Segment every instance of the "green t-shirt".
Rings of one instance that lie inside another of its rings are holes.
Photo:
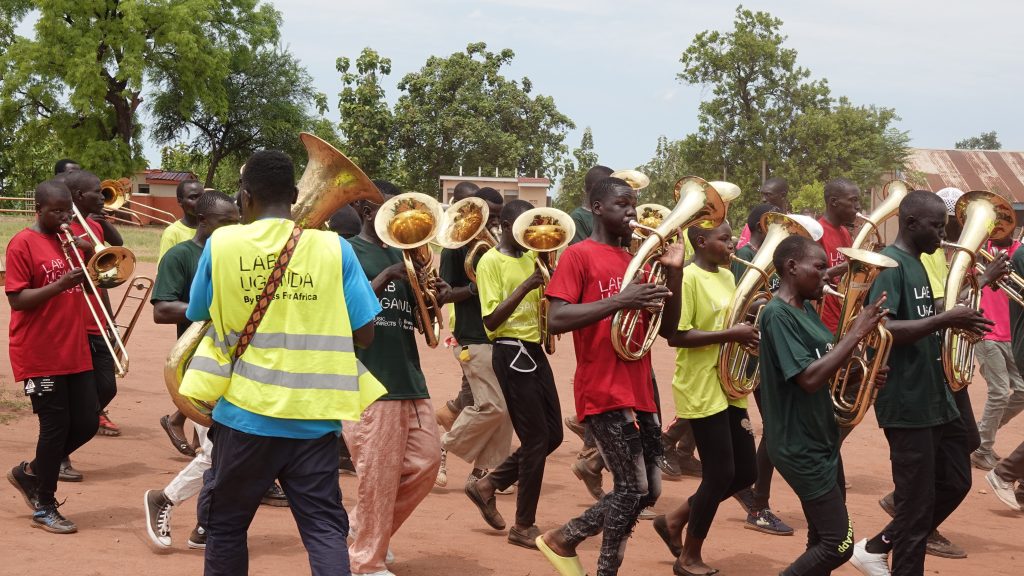
[[[775,298],[766,305],[761,316],[760,375],[761,404],[768,450],[773,463],[803,502],[810,501],[827,493],[836,485],[839,453],[839,432],[828,385],[808,394],[793,379],[833,348],[833,336],[809,303],[801,310]]]
[[[536,253],[532,251],[524,252],[520,257],[516,258],[503,254],[496,248],[486,252],[481,258],[477,268],[477,281],[482,317],[488,316],[525,280],[535,272]],[[500,338],[512,338],[535,343],[540,343],[539,320],[539,304],[542,290],[538,289],[532,291],[522,299],[516,309],[496,331],[485,330],[491,341]]]
[[[570,218],[574,221],[576,228],[574,237],[570,242],[571,245],[590,237],[593,229],[593,213],[587,210],[582,207],[578,207],[570,213]]]
[[[189,303],[190,299],[190,290],[203,249],[193,241],[189,240],[173,245],[159,261],[157,275],[151,297],[151,304],[162,301]],[[179,339],[192,323],[187,321],[177,324],[177,335]]]
[[[1018,367],[1024,366],[1024,310],[1013,299],[1009,299],[1009,305],[1011,324],[1011,338],[1013,354],[1015,362]],[[1019,275],[1024,276],[1024,249],[1018,248],[1011,257],[1010,262],[1013,269]]]
[[[758,251],[749,243],[735,251],[735,256],[747,262],[751,262]],[[738,284],[742,276],[750,267],[735,261],[730,263],[730,269],[734,276],[735,282]],[[779,278],[776,273],[772,273],[769,280],[768,290],[773,293],[779,288]]]
[[[480,300],[478,295],[453,304],[455,314],[454,326],[451,332],[460,345],[489,344],[491,340],[487,338],[481,318]],[[440,277],[453,288],[466,287],[470,282],[465,272],[464,262],[467,254],[473,243],[455,250],[447,249],[442,250],[440,258]]]
[[[372,345],[366,349],[356,348],[357,357],[366,367],[386,388],[388,393],[379,400],[425,399],[429,397],[418,354],[413,313],[414,303],[407,281],[392,281],[384,289],[379,298],[382,310],[375,319],[374,340]],[[402,251],[391,247],[383,248],[356,236],[349,240],[367,277],[371,281],[386,268],[402,261]]]
[[[686,419],[703,418],[725,410],[728,405],[747,408],[746,398],[730,401],[723,390],[717,369],[721,345],[715,344],[699,347],[678,349],[673,382],[673,391],[677,416]],[[681,307],[678,331],[695,329],[705,331],[718,331],[723,329],[727,308],[735,290],[735,282],[730,269],[720,268],[715,272],[707,272],[695,264],[690,264],[684,268],[681,297]]]
[[[892,345],[888,363],[890,369],[885,386],[880,390],[875,405],[876,418],[881,428],[925,428],[949,422],[960,417],[944,375],[941,357],[942,342],[940,333],[931,333],[915,342],[904,345]],[[892,320],[916,320],[935,315],[935,307],[928,275],[920,260],[895,246],[887,246],[881,253],[897,261],[898,267],[884,269],[873,282],[867,301],[875,301],[884,290],[887,294],[886,307]]]

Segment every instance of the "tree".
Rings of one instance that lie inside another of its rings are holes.
[[[960,149],[998,150],[1002,148],[1001,144],[998,139],[996,131],[982,132],[980,135],[964,139],[956,142],[953,148]]]
[[[676,202],[674,195],[675,185],[679,179],[693,172],[687,168],[681,152],[681,143],[677,141],[671,141],[663,135],[659,136],[654,158],[638,168],[650,178],[651,184],[640,193],[640,203],[656,203],[672,208]]]
[[[247,45],[252,38],[265,38],[274,33],[280,16],[272,7],[255,0],[183,0],[175,2],[83,2],[79,0],[35,0],[30,7],[38,12],[34,39],[17,38],[2,58],[10,64],[10,76],[6,78],[0,99],[24,98],[46,118],[66,154],[74,157],[99,174],[124,175],[144,165],[138,138],[142,132],[137,115],[144,85],[158,71],[188,80],[181,85],[180,104],[186,111],[201,101],[205,107],[220,111],[226,107],[226,94],[221,80],[228,75],[229,54],[216,45]]]
[[[567,150],[564,141],[567,130],[575,127],[571,120],[559,111],[551,97],[540,95],[532,96],[532,82],[525,77],[520,81],[506,79],[499,71],[514,58],[514,51],[487,52],[485,43],[474,43],[446,58],[430,57],[420,70],[404,76],[397,87],[404,92],[394,108],[395,146],[402,153],[401,161],[407,187],[429,193],[436,192],[440,175],[457,171],[459,167],[480,168],[489,173],[496,169],[523,174],[536,172],[553,174]]]
[[[271,47],[232,47],[228,74],[223,81],[226,106],[207,106],[201,101],[193,99],[191,107],[182,106],[185,87],[190,80],[171,73],[158,75],[158,90],[149,106],[153,118],[152,135],[158,143],[170,143],[187,136],[193,137],[188,146],[192,154],[205,157],[205,184],[212,187],[218,179],[218,169],[223,160],[231,159],[228,178],[237,180],[237,169],[253,151],[260,149],[279,149],[288,152],[297,160],[305,155],[296,134],[312,130],[315,121],[309,107],[315,106],[321,115],[326,111],[326,96],[313,89],[311,77],[293,56],[285,50]]]
[[[393,146],[394,117],[385,99],[385,92],[380,79],[391,73],[391,60],[381,56],[371,48],[364,48],[357,60],[355,71],[350,71],[351,61],[346,56],[336,59],[336,70],[340,72],[343,87],[339,95],[340,128],[344,139],[344,152],[372,178],[396,179],[397,150]]]
[[[598,164],[598,155],[594,150],[593,135],[589,125],[584,131],[580,145],[572,151],[572,159],[566,159],[562,165],[562,177],[559,190],[555,198],[554,206],[566,212],[570,212],[583,204],[584,185],[585,175],[589,169]]]

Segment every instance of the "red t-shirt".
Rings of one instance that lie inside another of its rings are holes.
[[[827,255],[829,268],[836,266],[845,261],[846,257],[837,248],[852,246],[852,239],[850,231],[844,226],[834,227],[824,216],[818,220],[823,228],[823,234],[819,242]],[[834,334],[838,326],[841,307],[839,300],[832,296],[824,296],[820,317],[825,326]],[[836,276],[827,280],[834,286],[840,281],[841,276]]]
[[[9,354],[15,381],[21,381],[32,377],[74,374],[93,370],[91,356],[85,328],[83,289],[80,284],[55,296],[36,308],[22,311],[11,310],[9,334]],[[40,288],[56,281],[70,270],[57,237],[25,229],[15,235],[7,246],[7,270],[5,290],[8,294],[31,288]]]
[[[612,315],[597,322],[573,331],[574,346],[577,362],[574,383],[574,392],[577,416],[582,421],[588,416],[626,408],[646,412],[655,412],[650,355],[646,355],[638,361],[628,362],[619,358],[613,348],[611,338]],[[630,255],[623,250],[587,239],[569,247],[561,256],[545,293],[548,298],[562,300],[572,304],[593,302],[618,294],[623,275],[631,259]]]
[[[88,307],[83,306],[87,333],[93,335],[100,335],[101,331]],[[105,241],[103,230],[99,223],[90,219],[86,219],[92,231],[99,240],[102,245]],[[71,222],[71,230],[76,236],[84,234],[84,230],[76,219]],[[91,302],[98,315],[101,314],[99,307],[101,305],[95,295],[87,294],[86,296]],[[92,238],[86,237],[90,243]]]

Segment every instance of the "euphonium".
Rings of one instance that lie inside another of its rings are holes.
[[[830,389],[837,422],[840,427],[851,428],[859,423],[875,400],[878,390],[874,383],[879,370],[886,365],[892,342],[891,333],[880,323],[869,335],[859,342],[851,358],[830,381]],[[844,275],[837,292],[831,291],[843,301],[834,341],[838,343],[847,333],[852,324],[863,308],[872,283],[883,269],[898,266],[896,261],[880,253],[852,248],[839,248],[849,261],[849,271]],[[832,290],[826,284],[826,290]]]
[[[633,190],[638,192],[650,185],[650,178],[645,174],[637,170],[631,169],[614,171],[609,177],[618,178],[626,182]]]
[[[346,205],[362,200],[380,203],[383,199],[378,189],[362,170],[328,143],[311,134],[303,133],[299,136],[308,153],[308,163],[298,184],[298,198],[292,209],[293,221],[305,228],[319,228],[336,211]],[[212,327],[211,322],[194,322],[175,344],[167,358],[164,369],[164,379],[173,402],[184,415],[197,424],[209,426],[211,421],[212,404],[181,396],[178,392],[183,376],[201,340]]]
[[[1007,276],[996,281],[994,285],[1002,290],[1012,300],[1020,306],[1024,306],[1024,277],[1015,272],[1010,272]],[[977,254],[979,261],[975,263],[975,270],[976,274],[980,274],[984,273],[985,267],[995,259],[995,255],[984,249],[980,249]]]
[[[708,182],[696,176],[689,176],[678,180],[675,189],[679,201],[657,228],[647,229],[638,223],[632,223],[633,229],[643,229],[649,234],[636,251],[625,272],[619,290],[634,282],[665,285],[666,277],[658,260],[668,245],[678,239],[685,228],[704,222],[717,226],[726,218],[728,203],[739,196],[740,190],[736,185],[726,182]],[[612,344],[619,357],[628,361],[638,360],[647,353],[657,336],[661,321],[661,306],[651,312],[651,317],[647,320],[645,333],[636,338],[644,310],[618,310],[612,318]]]
[[[811,233],[798,221],[783,214],[770,212],[761,217],[759,226],[767,233],[751,262],[746,262],[733,255],[732,259],[748,267],[740,279],[726,313],[724,326],[728,327],[743,322],[749,322],[756,325],[764,303],[772,297],[770,290],[770,278],[775,272],[773,261],[774,252],[781,241],[793,234],[811,238]],[[748,349],[735,342],[728,342],[721,346],[718,364],[718,372],[724,392],[731,399],[738,399],[746,396],[757,387],[759,380],[759,365],[751,369],[749,364],[758,354],[757,349]]]
[[[448,249],[458,249],[473,241],[472,247],[468,250],[464,262],[464,269],[468,280],[475,282],[476,278],[475,265],[478,259],[483,253],[497,245],[497,240],[487,227],[490,211],[486,201],[476,197],[468,197],[453,204],[444,212],[441,224],[435,240],[441,246]]]
[[[145,217],[159,222],[166,225],[172,224],[176,219],[174,214],[151,206],[141,205],[146,207],[149,211],[162,214],[163,217],[124,207],[131,200],[131,182],[127,177],[118,179],[108,179],[101,182],[100,191],[104,198],[104,210],[112,215],[113,219],[137,225],[141,224],[141,217]],[[115,214],[119,210],[137,218],[138,222],[117,218]]]
[[[374,223],[376,232],[381,241],[391,246],[401,249],[410,287],[417,309],[414,318],[417,328],[423,335],[428,346],[436,347],[440,338],[440,307],[434,285],[438,277],[432,261],[433,256],[429,243],[437,234],[442,221],[442,213],[440,205],[434,198],[417,192],[408,192],[390,198],[379,208]]]
[[[911,190],[910,184],[903,180],[895,179],[885,184],[882,193],[883,200],[868,216],[858,212],[856,218],[864,222],[852,242],[852,248],[874,251],[885,243],[881,231],[882,224],[887,220],[897,214],[899,205]]]
[[[636,207],[637,218],[637,222],[640,226],[634,228],[630,244],[629,252],[634,255],[644,241],[650,234],[650,230],[657,229],[665,218],[672,212],[666,207],[661,204],[643,204]]]
[[[548,317],[549,301],[544,295],[544,289],[548,282],[555,265],[557,251],[568,245],[575,234],[575,222],[565,212],[552,208],[543,207],[530,209],[518,216],[513,223],[512,232],[513,237],[521,246],[538,253],[535,264],[544,279],[540,288],[541,294],[538,310],[541,343],[547,354],[553,354],[556,348],[555,337],[548,329]]]
[[[947,311],[960,304],[959,294],[966,284],[967,291],[966,304],[976,310],[980,308],[980,291],[977,280],[972,273],[976,263],[975,255],[981,245],[989,239],[1003,239],[1012,234],[1016,224],[1013,206],[997,194],[985,191],[973,191],[965,194],[957,201],[954,214],[963,227],[960,237],[955,244],[943,243],[954,250],[946,283],[943,311]],[[980,339],[972,333],[960,329],[948,328],[944,331],[942,353],[943,366],[947,381],[953,391],[957,391],[970,384],[974,371],[974,345]]]

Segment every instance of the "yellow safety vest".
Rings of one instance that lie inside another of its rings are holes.
[[[219,228],[211,238],[213,297],[210,309],[211,325],[191,360],[180,389],[182,395],[210,402],[223,397],[235,405],[253,413],[277,418],[357,421],[366,407],[387,392],[383,385],[357,360],[344,294],[340,243],[335,232],[304,230],[276,294],[247,350],[232,364],[234,348],[281,250],[292,230],[293,222],[281,219],[264,219],[248,225]]]

